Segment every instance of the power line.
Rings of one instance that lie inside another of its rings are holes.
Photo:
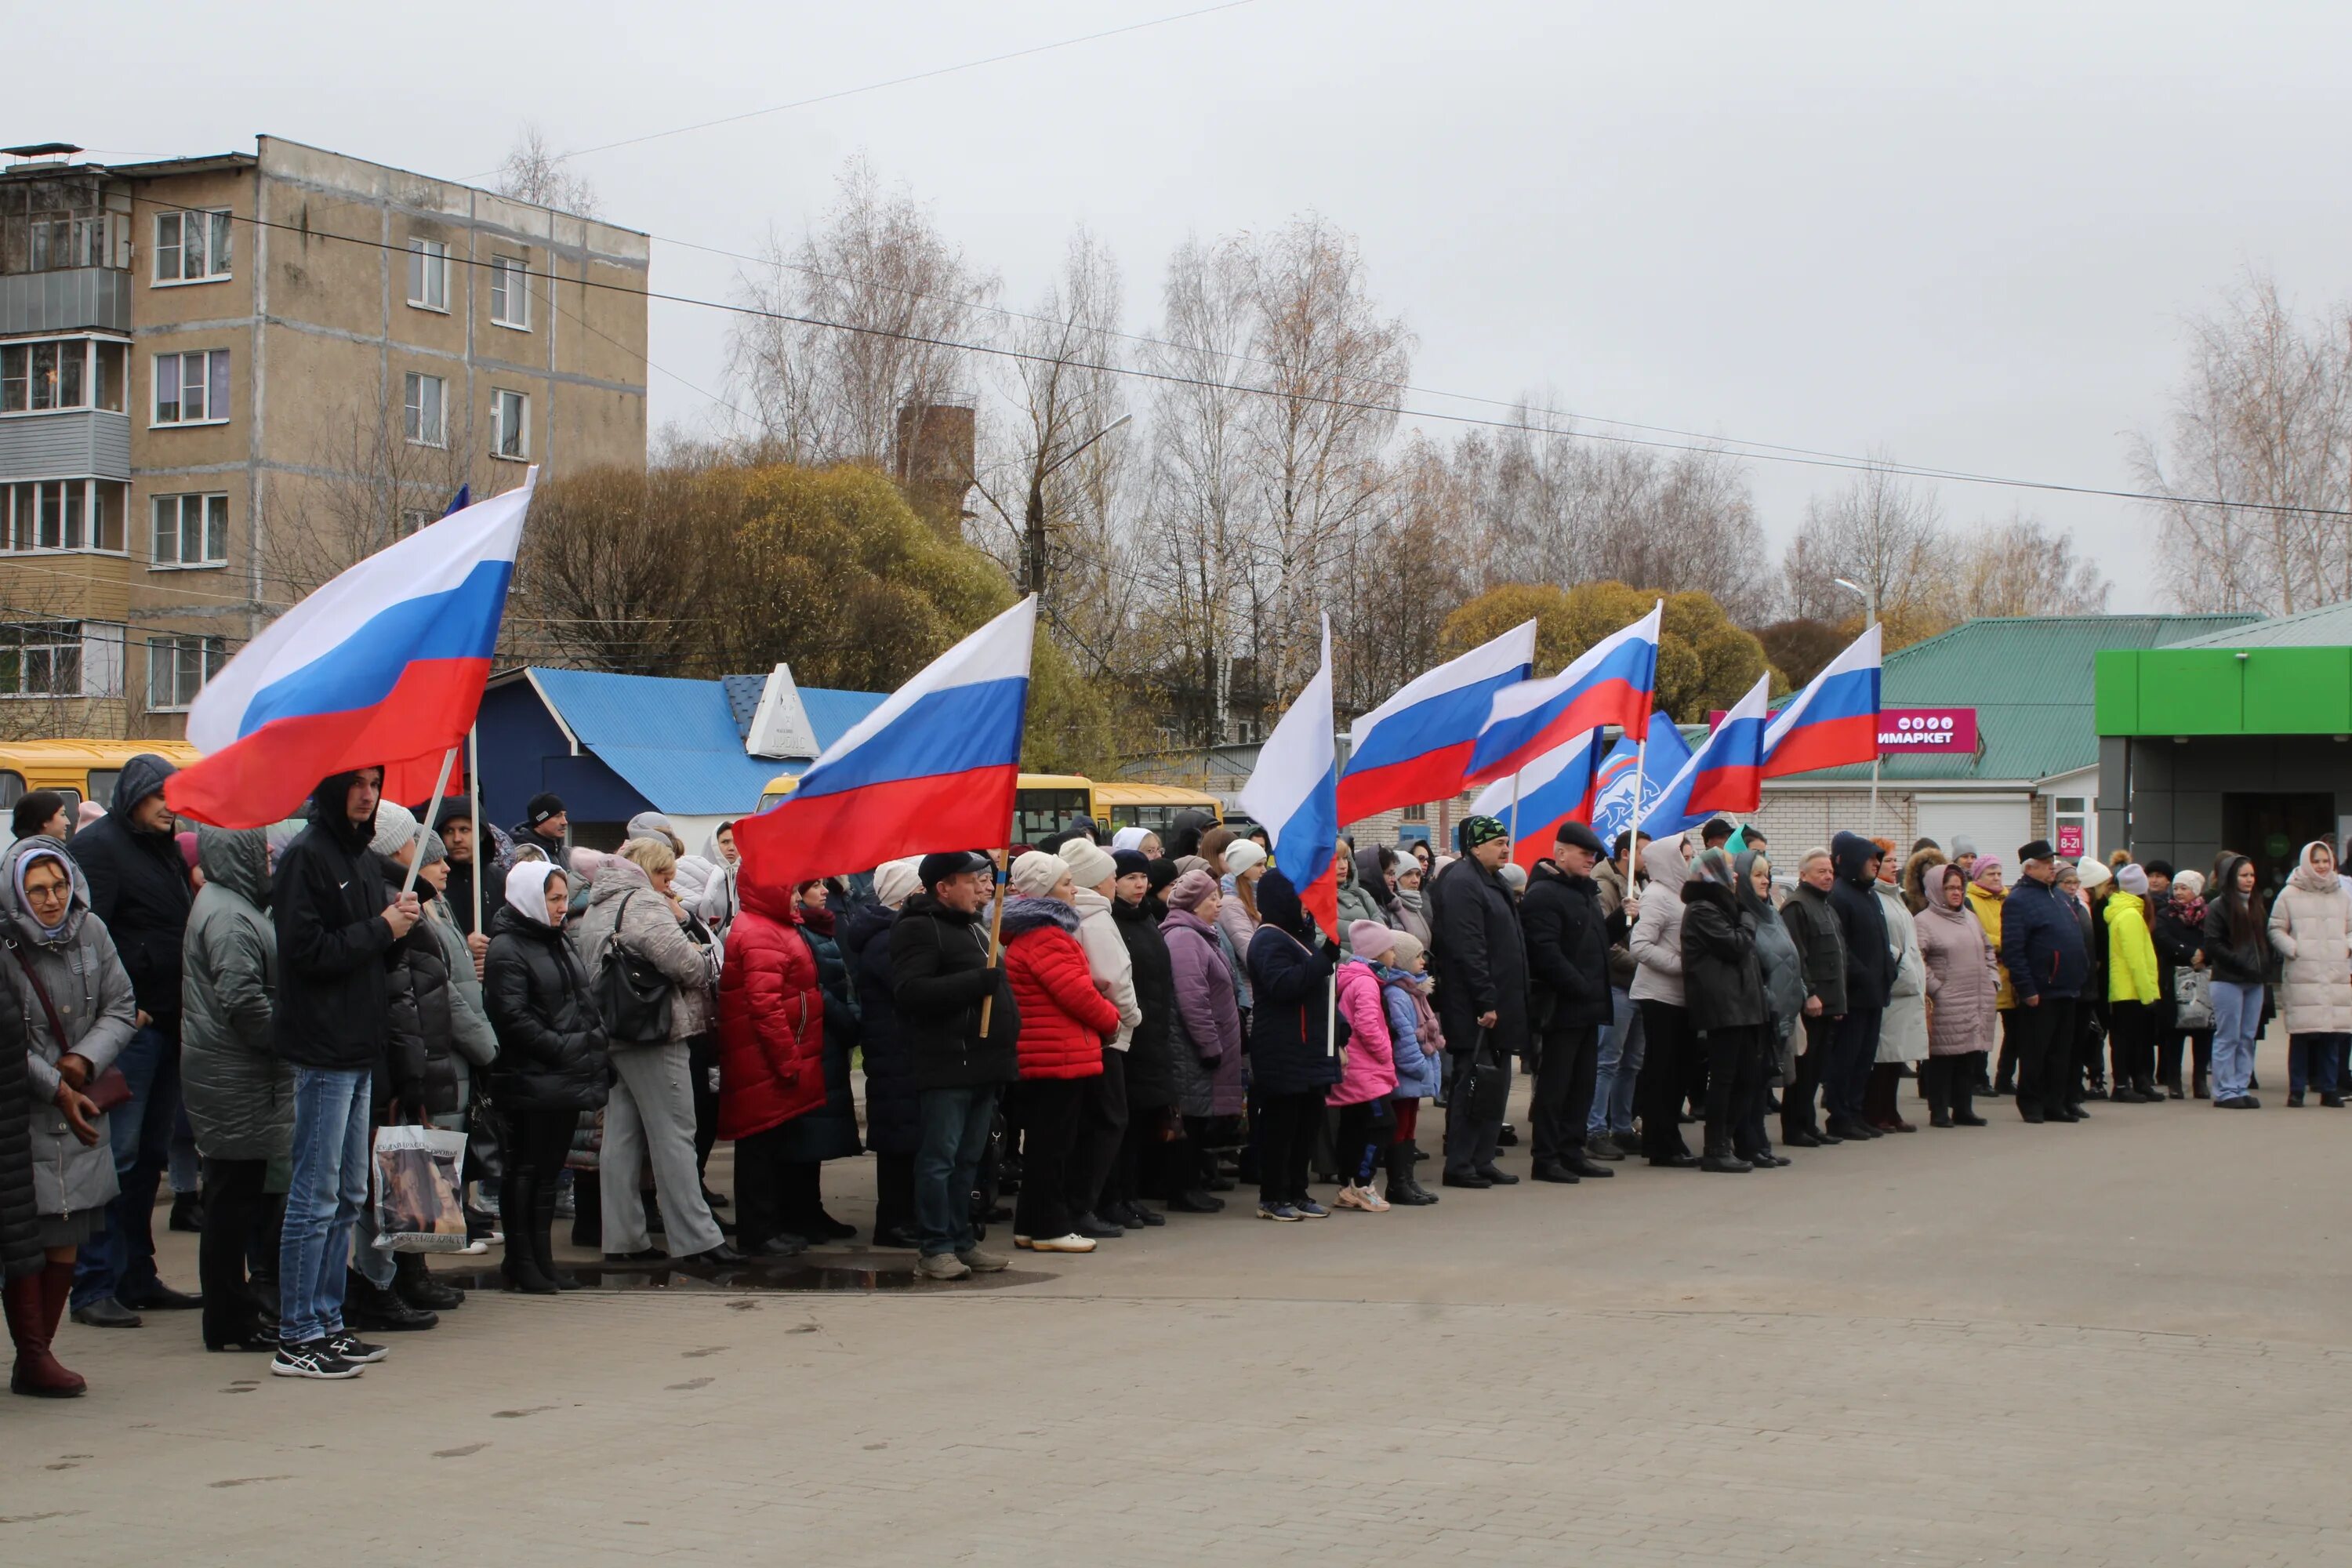
[[[1780,447],[1728,453],[1722,438],[1702,438],[1696,444],[1402,406],[1402,403],[1281,390],[1145,367],[1105,363],[743,305],[581,278],[563,279],[551,272],[535,272],[499,258],[509,269],[548,281],[762,320],[886,339],[915,345],[1177,385],[1324,407],[1649,449],[1736,457],[1841,471],[1893,473],[1906,477],[2168,505],[2210,507],[2329,518],[2352,518],[2352,510],[2188,496],[2013,477]],[[234,222],[406,255],[406,246],[231,214]],[[441,258],[450,265],[488,268],[493,259],[449,255]],[[133,198],[140,204],[176,212],[180,208],[145,197]]]

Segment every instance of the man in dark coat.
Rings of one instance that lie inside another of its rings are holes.
[[[1880,1026],[1895,975],[1895,962],[1890,945],[1883,903],[1875,889],[1882,853],[1867,837],[1842,831],[1832,838],[1832,856],[1836,879],[1830,896],[1845,944],[1845,1010],[1835,1025],[1832,1058],[1823,1080],[1830,1134],[1850,1141],[1883,1136],[1864,1114],[1864,1098],[1877,1047]]]
[[[2018,1037],[2017,1105],[2022,1119],[2029,1123],[2076,1121],[2084,1117],[2072,1103],[2074,1084],[2078,1082],[2074,1057],[2076,1006],[2090,969],[2088,946],[2071,901],[2054,889],[2057,863],[2050,842],[2037,839],[2019,849],[2021,876],[2002,906],[2000,955],[2016,999],[2012,1027]]]
[[[91,1326],[136,1326],[140,1310],[197,1308],[201,1297],[170,1289],[155,1273],[152,1213],[181,1109],[179,1032],[183,942],[194,895],[185,862],[173,837],[173,816],[163,796],[164,783],[177,769],[160,756],[142,752],[124,763],[106,816],[76,835],[68,847],[89,889],[91,910],[107,925],[132,984],[140,1028],[115,1063],[131,1088],[131,1100],[108,1117],[120,1193],[108,1205],[105,1231],[80,1247],[71,1294],[74,1321]]]
[[[537,847],[550,861],[571,875],[570,853],[565,841],[568,831],[568,815],[563,801],[551,791],[533,795],[527,804],[525,820],[509,830],[514,848]],[[490,918],[491,906],[485,900],[485,919]]]
[[[382,859],[371,847],[383,770],[373,767],[325,778],[312,795],[310,826],[281,853],[272,881],[271,910],[280,955],[273,1030],[278,1052],[297,1068],[292,1164],[280,1246],[281,1346],[270,1370],[280,1376],[345,1379],[385,1352],[345,1333],[343,1308],[350,1240],[369,1188],[372,1087],[390,1037],[391,972],[402,960],[402,944],[422,913],[415,894],[392,892]]]
[[[474,953],[478,980],[488,942],[487,926],[504,904],[505,868],[499,859],[494,840],[488,847],[488,854],[478,855],[474,838],[474,820],[468,798],[460,795],[445,797],[433,811],[431,826],[441,837],[449,864],[448,880],[441,895],[458,929],[467,936],[469,949]],[[476,924],[476,881],[479,877],[480,929]]]
[[[1601,1031],[1613,1019],[1607,922],[1592,872],[1604,848],[1589,826],[1569,819],[1558,828],[1552,858],[1538,861],[1520,907],[1536,1022],[1542,1031],[1532,1103],[1532,1173],[1538,1182],[1572,1183],[1582,1177],[1612,1177],[1614,1172],[1587,1156],[1585,1140],[1591,1109]]]
[[[927,855],[916,868],[920,889],[910,896],[889,934],[889,955],[898,1032],[912,1058],[922,1125],[914,1166],[914,1205],[922,1274],[944,1279],[1005,1268],[1006,1258],[980,1249],[972,1224],[971,1196],[1003,1086],[1017,1079],[1020,1018],[1005,971],[991,952],[990,930],[982,917],[991,884],[988,858],[968,850]]]
[[[1810,850],[1800,862],[1798,883],[1780,910],[1781,920],[1800,954],[1807,994],[1802,1016],[1804,1038],[1792,1078],[1782,1092],[1782,1142],[1794,1147],[1815,1147],[1843,1141],[1816,1129],[1815,1095],[1833,1052],[1836,1025],[1845,1013],[1846,953],[1843,929],[1832,900],[1835,878],[1833,858],[1828,849]]]
[[[1709,1068],[1703,1170],[1718,1173],[1747,1173],[1756,1167],[1735,1152],[1733,1140],[1754,1114],[1756,1099],[1762,1093],[1763,1036],[1767,1016],[1760,964],[1755,952],[1756,917],[1739,905],[1734,865],[1721,848],[1707,848],[1698,857],[1680,891],[1685,908],[1680,943],[1688,1020],[1706,1056]]]
[[[1496,818],[1474,815],[1456,828],[1461,856],[1438,876],[1431,948],[1436,981],[1435,994],[1451,1065],[1444,1181],[1446,1185],[1478,1187],[1517,1183],[1495,1163],[1513,1059],[1525,1054],[1528,1045],[1527,959],[1517,907],[1497,874],[1510,849],[1507,828]]]

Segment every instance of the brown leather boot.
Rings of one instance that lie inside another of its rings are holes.
[[[9,1279],[0,1296],[16,1353],[11,1378],[11,1392],[34,1397],[64,1398],[79,1396],[87,1391],[87,1382],[58,1363],[49,1349],[70,1292],[74,1263],[47,1262],[41,1273]]]

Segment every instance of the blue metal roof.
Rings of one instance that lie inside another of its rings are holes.
[[[659,810],[685,815],[735,815],[753,809],[768,782],[780,773],[798,773],[806,763],[753,757],[745,753],[728,683],[534,667],[528,673],[573,738]],[[820,746],[828,745],[884,700],[882,694],[803,689],[801,694]]]

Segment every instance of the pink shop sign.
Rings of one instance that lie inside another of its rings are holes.
[[[1878,744],[1881,754],[1946,753],[1972,756],[1979,744],[1977,711],[1974,708],[1882,708],[1879,718]]]

